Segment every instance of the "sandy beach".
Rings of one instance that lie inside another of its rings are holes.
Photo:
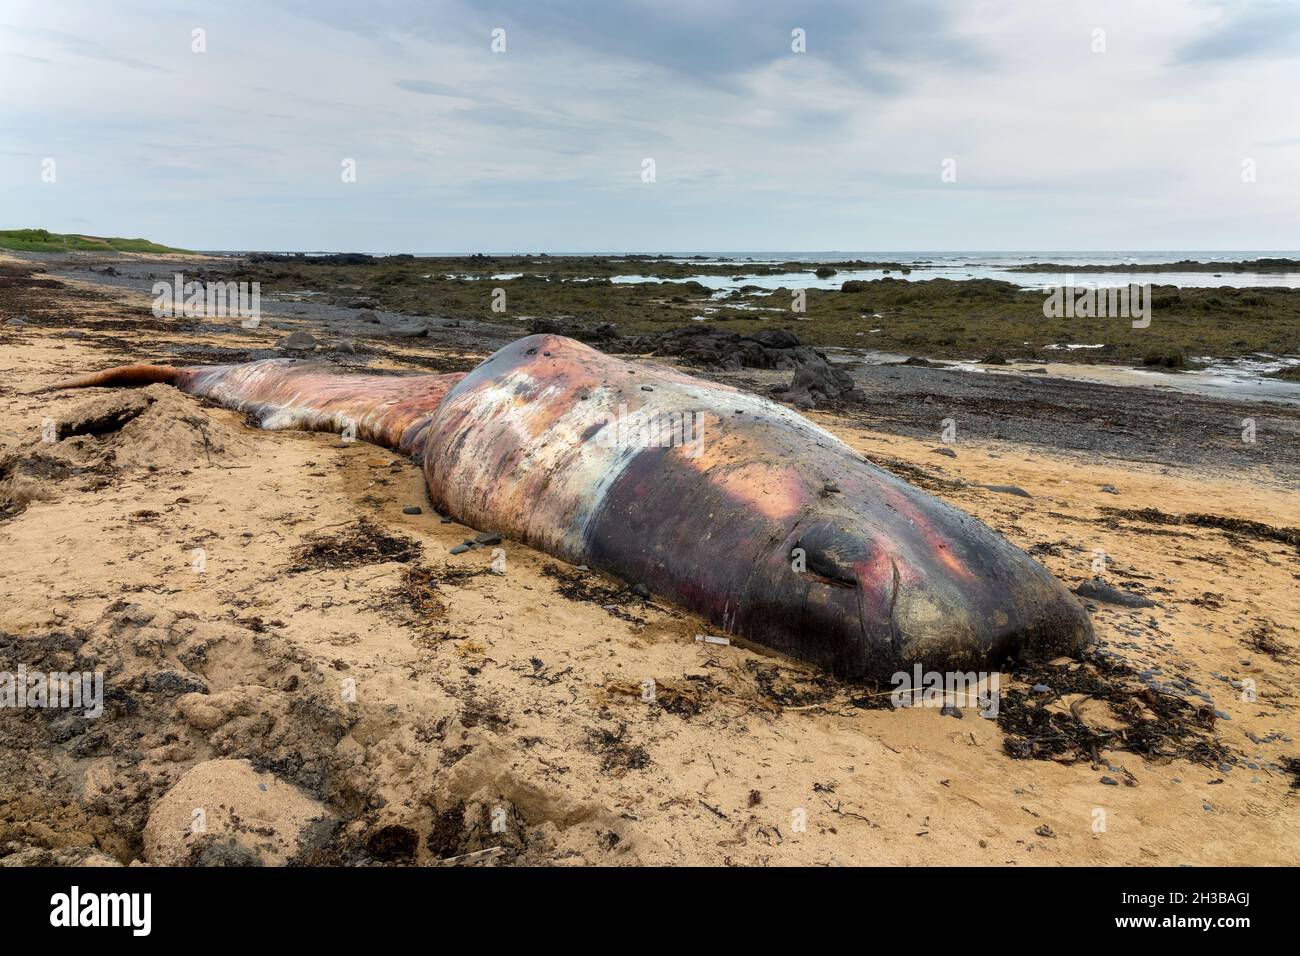
[[[523,330],[388,315],[378,327],[340,326],[297,304],[270,305],[260,327],[155,319],[140,288],[33,273],[31,257],[4,257],[0,291],[0,655],[9,663],[105,671],[104,717],[9,711],[0,725],[0,864],[182,862],[836,865],[1291,865],[1300,853],[1300,718],[1295,683],[1300,660],[1300,411],[1293,405],[1074,381],[1053,376],[878,365],[855,370],[865,402],[806,414],[869,458],[986,522],[1073,588],[1094,577],[1155,603],[1135,609],[1088,599],[1099,646],[1085,659],[1002,673],[1002,715],[888,705],[888,688],[852,686],[760,649],[697,640],[711,628],[667,603],[513,543],[449,554],[477,532],[431,512],[418,467],[392,452],[326,434],[258,431],[236,414],[156,384],[140,391],[35,392],[64,377],[131,361],[214,362],[275,353],[289,331],[313,332],[319,359],[391,373],[467,368]],[[762,391],[790,373],[747,369],[703,374]],[[941,420],[957,420],[956,442],[940,440]],[[1255,420],[1255,442],[1241,441],[1244,418]],[[392,333],[422,320],[420,337]]]

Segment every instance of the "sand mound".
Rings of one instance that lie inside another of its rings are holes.
[[[189,770],[152,808],[143,835],[146,860],[156,865],[281,865],[296,855],[302,835],[316,821],[328,826],[329,813],[323,805],[270,773],[258,773],[248,761],[223,759],[201,762]]]
[[[120,469],[142,468],[155,469],[192,467],[224,460],[251,449],[251,442],[236,429],[213,419],[197,400],[166,385],[155,384],[141,390],[111,394],[77,406],[61,416],[57,423],[57,445],[76,441],[76,451],[103,460]]]
[[[110,393],[80,404],[42,422],[21,445],[0,455],[0,518],[18,515],[30,502],[55,498],[59,484],[80,478],[79,490],[88,491],[106,486],[117,472],[145,469],[149,471],[176,470],[217,465],[247,453],[254,446],[236,427],[215,418],[195,399],[165,385],[156,384],[140,390]]]

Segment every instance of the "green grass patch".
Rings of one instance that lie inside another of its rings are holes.
[[[141,238],[100,237],[77,234],[61,234],[42,229],[16,229],[12,230],[0,230],[0,248],[17,251],[32,251],[53,252],[78,251],[156,253],[183,253],[187,250],[166,246]]]

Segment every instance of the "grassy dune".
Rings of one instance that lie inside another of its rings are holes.
[[[42,251],[53,252],[76,251],[158,253],[179,253],[187,251],[158,244],[142,238],[100,237],[75,234],[52,233],[44,229],[17,229],[13,230],[0,230],[0,248],[17,251]]]

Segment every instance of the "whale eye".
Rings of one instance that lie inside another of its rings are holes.
[[[806,570],[830,585],[846,587],[857,587],[858,581],[851,563],[834,550],[805,540],[795,545],[795,549],[803,549]]]

